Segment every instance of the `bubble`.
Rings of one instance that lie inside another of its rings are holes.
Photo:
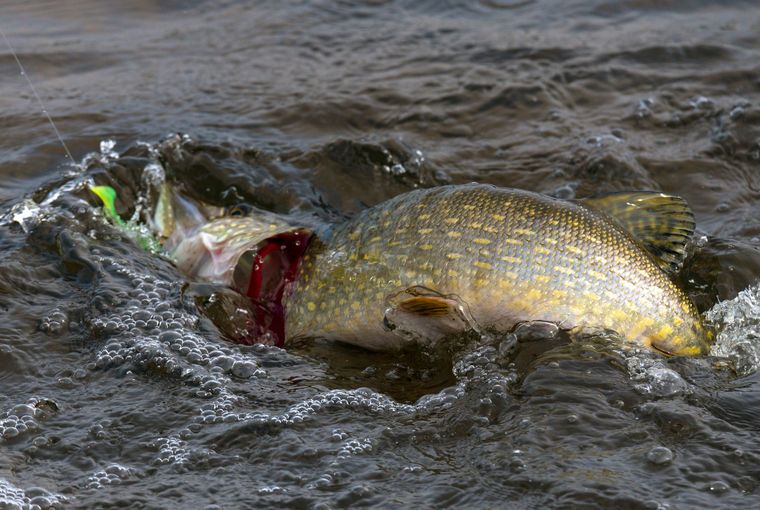
[[[730,491],[730,486],[726,483],[722,481],[713,481],[708,484],[707,489],[709,491],[717,494],[721,494]]]
[[[353,456],[371,452],[373,448],[371,440],[369,439],[360,440],[356,439],[350,439],[343,444],[338,453],[338,458]]]
[[[626,362],[627,368],[632,380],[638,382],[634,387],[641,394],[659,397],[671,397],[691,393],[691,387],[678,373],[664,365],[664,361],[658,356],[649,351],[635,347],[621,352]]]
[[[69,319],[66,313],[59,308],[54,309],[45,317],[40,321],[39,329],[49,335],[56,335],[61,333],[68,327]]]
[[[57,411],[58,407],[53,400],[37,398],[31,398],[24,404],[18,404],[12,407],[0,416],[0,438],[7,440],[13,439],[29,431],[36,431],[40,428],[39,420],[45,419]]]
[[[647,454],[647,460],[652,463],[656,465],[664,465],[669,463],[673,460],[674,456],[673,452],[666,447],[662,446],[656,446],[650,450]]]
[[[257,491],[259,495],[280,494],[288,491],[286,489],[276,485],[274,486],[266,486],[261,488]]]
[[[96,472],[89,476],[85,487],[92,489],[99,489],[105,486],[122,483],[122,482],[134,477],[137,473],[135,469],[115,463],[108,466],[104,469]]]
[[[5,479],[0,478],[0,506],[3,508],[23,510],[36,508],[41,509],[59,508],[69,500],[62,495],[51,493],[44,489],[37,487],[27,489],[23,489],[15,486]]]

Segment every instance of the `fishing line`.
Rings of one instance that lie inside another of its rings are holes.
[[[3,31],[0,28],[0,34],[15,60],[22,76],[24,77],[30,88],[42,112],[48,120],[65,151],[67,156],[72,163],[74,163],[74,159],[52,118],[45,107],[38,93],[21,62],[16,52]]]

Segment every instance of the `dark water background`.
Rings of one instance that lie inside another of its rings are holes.
[[[6,47],[0,52],[0,508],[341,508],[355,507],[484,508],[757,508],[760,504],[760,220],[760,7],[753,1],[304,1],[72,1],[2,2],[0,26],[15,47],[79,165],[68,162]],[[571,197],[624,189],[658,189],[683,195],[693,207],[698,225],[697,242],[680,280],[722,331],[711,358],[667,360],[646,352],[625,352],[599,339],[559,346],[547,343],[541,331],[520,332],[457,352],[450,361],[411,356],[401,359],[322,344],[290,350],[232,345],[196,306],[198,299],[226,299],[222,290],[188,285],[168,262],[140,250],[97,216],[84,185],[92,178],[117,185],[122,213],[131,214],[148,177],[162,172],[199,198],[222,205],[242,201],[318,223],[338,220],[413,187],[480,181]]]

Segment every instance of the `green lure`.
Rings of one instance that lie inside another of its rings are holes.
[[[142,249],[155,254],[164,253],[161,245],[149,230],[144,225],[140,225],[131,220],[127,223],[121,218],[115,208],[116,192],[112,187],[104,185],[90,186],[89,189],[100,199],[103,204],[103,210],[105,215],[114,225],[118,227]]]

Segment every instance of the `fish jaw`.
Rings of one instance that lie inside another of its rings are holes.
[[[159,238],[165,250],[170,253],[177,250],[178,246],[185,240],[192,237],[201,232],[202,228],[215,218],[221,217],[224,209],[199,202],[193,201],[181,195],[168,182],[163,182],[159,191],[159,195],[152,218],[150,218],[150,227]]]

